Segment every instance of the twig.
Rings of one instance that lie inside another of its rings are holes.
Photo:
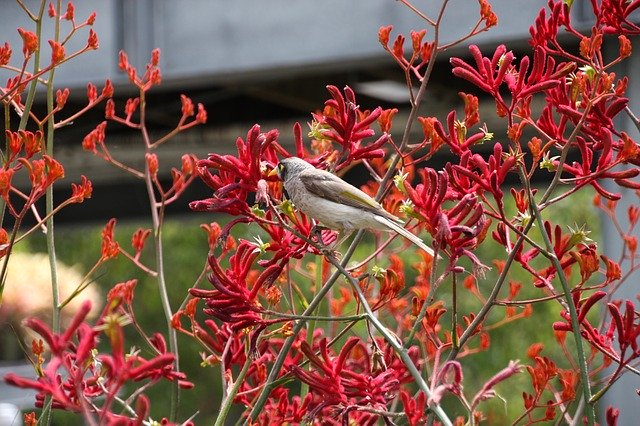
[[[629,107],[630,106],[626,106],[624,109],[624,110],[638,130],[640,130],[640,120],[632,111]]]

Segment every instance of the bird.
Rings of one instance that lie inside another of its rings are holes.
[[[435,252],[419,238],[403,227],[403,220],[388,212],[374,199],[359,189],[327,171],[318,169],[303,159],[296,157],[283,158],[268,175],[277,175],[283,182],[286,192],[296,208],[323,225],[331,229],[348,232],[361,229],[375,229],[395,232],[407,239],[433,257]]]

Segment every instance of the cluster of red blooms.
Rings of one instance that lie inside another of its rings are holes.
[[[402,175],[384,201],[404,196],[408,201],[401,210],[432,236],[436,248],[446,254],[449,263],[445,273],[461,272],[458,260],[466,256],[479,272],[484,266],[473,252],[484,240],[494,219],[499,223],[490,235],[514,255],[513,259],[531,273],[534,285],[553,295],[558,293],[552,284],[559,271],[552,265],[537,269],[531,262],[543,253],[538,245],[527,250],[512,241],[514,231],[521,234],[528,226],[531,197],[525,190],[511,190],[519,215],[513,220],[506,219],[503,186],[509,174],[518,172],[528,179],[540,168],[555,172],[562,166],[561,182],[571,183],[566,193],[551,201],[558,201],[588,184],[606,199],[615,200],[621,196],[602,187],[605,179],[636,190],[640,187],[633,179],[639,174],[638,168],[616,169],[620,164],[638,165],[638,145],[626,133],[615,130],[614,119],[629,103],[624,95],[628,79],[619,79],[605,70],[630,55],[629,36],[636,30],[626,18],[635,7],[633,1],[624,12],[612,1],[593,6],[598,20],[590,37],[584,37],[571,27],[567,2],[551,1],[551,19],[543,9],[531,30],[534,55],[519,60],[502,45],[488,58],[475,46],[470,47],[473,62],[452,58],[453,74],[470,82],[496,100],[496,113],[508,122],[509,150],[497,142],[488,156],[474,152],[477,145],[493,138],[485,127],[471,133],[470,129],[479,122],[478,97],[462,93],[466,115],[459,121],[454,110],[447,117],[445,126],[436,117],[419,117],[425,136],[419,147],[428,149],[428,157],[445,145],[457,159],[440,171],[427,168],[417,169],[418,185]],[[202,177],[214,191],[213,198],[192,203],[193,209],[225,212],[239,217],[238,222],[255,222],[266,229],[271,226],[281,229],[279,237],[289,239],[291,255],[280,255],[278,259],[298,258],[305,242],[274,224],[275,213],[250,206],[254,199],[267,204],[281,197],[281,188],[268,177],[279,156],[290,156],[278,143],[275,131],[262,134],[254,127],[245,141],[238,139],[238,156],[215,155],[198,163]],[[343,93],[329,86],[330,97],[321,113],[314,113],[311,131],[313,154],[303,149],[299,126],[295,127],[296,155],[319,167],[339,171],[355,161],[366,161],[376,170],[384,147],[400,150],[389,134],[395,110],[359,111],[352,90],[347,87]],[[586,312],[607,293],[599,292],[589,295],[585,282],[605,263],[606,279],[595,287],[604,288],[621,277],[618,265],[606,256],[597,257],[597,249],[579,229],[568,234],[546,220],[544,228],[564,272],[577,265],[582,279],[573,295],[584,338],[618,366],[615,376],[640,355],[637,350],[638,324],[632,301],[623,302],[625,314],[621,313],[620,303],[608,303],[611,320],[608,332],[600,332],[586,320]],[[259,297],[267,297],[266,281],[276,284],[279,267],[269,266],[249,280],[250,271],[232,275],[233,267],[225,271],[215,263],[210,278],[214,291],[194,289],[191,293],[206,300],[207,312],[232,327],[257,326],[260,330],[276,320],[269,319]],[[306,407],[315,414],[329,403],[348,411],[353,404],[334,366],[344,352],[319,358],[305,342],[298,345],[312,365],[325,371],[317,376],[298,367],[288,370],[324,398],[320,407],[311,400],[288,399],[287,389],[277,387],[268,403],[295,413]],[[555,369],[545,380],[539,378],[543,367],[528,367],[534,379],[534,394],[524,393],[526,415],[531,421],[534,408],[546,409],[545,418],[555,418],[557,406],[574,399],[579,377],[575,371]],[[429,62],[437,46],[424,41],[425,31],[411,32],[412,54],[407,59],[401,34],[389,48],[390,26],[380,29],[379,40],[406,73],[408,80],[427,76]],[[602,36],[611,34],[619,35],[620,56],[607,64],[602,61]],[[580,38],[580,57],[563,50],[556,37],[560,26]],[[558,401],[539,402],[547,381],[559,374],[563,388]],[[282,217],[298,234],[309,236],[309,224],[285,209]],[[424,326],[436,331],[446,309],[428,308]],[[544,96],[547,103],[536,119],[530,105],[534,95]],[[431,340],[430,353],[437,353],[452,344],[451,335],[443,340]],[[569,312],[562,312],[564,321],[555,324],[556,332],[571,332]],[[566,151],[575,147],[581,158],[565,165]],[[492,11],[482,1],[483,21],[490,27]],[[624,14],[624,25],[612,28],[612,13]],[[414,171],[417,161],[406,155],[402,158],[405,167]],[[243,250],[261,252],[257,244],[242,241]],[[534,131],[547,141],[535,136],[523,145],[524,133]],[[264,245],[267,252],[273,242],[279,250],[287,250],[275,238]],[[383,133],[375,139],[371,126],[377,121]],[[455,393],[455,386],[442,386],[437,389]],[[512,284],[511,300],[521,287]],[[426,404],[419,398],[404,406]],[[421,307],[419,299],[411,312],[417,314]],[[552,361],[541,362],[538,356],[536,366],[551,365]],[[390,377],[384,384],[396,383]],[[525,316],[532,313],[528,304]]]
[[[306,333],[300,333],[288,355],[280,378],[290,380],[294,378],[309,386],[309,393],[302,397],[289,395],[290,389],[280,385],[272,393],[264,409],[255,420],[256,424],[270,425],[302,422],[309,418],[323,418],[329,424],[342,424],[345,418],[360,424],[375,424],[379,416],[370,409],[382,410],[401,392],[407,415],[412,419],[411,424],[416,425],[425,419],[425,395],[419,394],[415,400],[401,385],[411,383],[412,379],[405,366],[386,343],[379,338],[373,348],[356,337],[350,337],[337,354],[329,346],[329,341],[324,337],[321,329],[317,329],[312,340],[313,348],[307,341]],[[221,326],[209,318],[201,324],[196,317],[198,300],[193,298],[186,308],[174,318],[174,326],[183,332],[196,338],[212,353],[204,361],[211,365],[219,363],[231,380],[231,369],[250,363],[235,398],[235,403],[251,405],[268,373],[266,366],[274,361],[282,346],[282,339],[276,336],[260,340],[249,353],[254,355],[247,359],[243,334],[234,329],[234,325],[224,321]],[[417,362],[419,356],[418,347],[411,347],[409,351],[411,358]],[[305,358],[309,360],[311,368],[299,367]],[[185,316],[189,321],[189,326],[183,329],[182,320]],[[280,330],[287,336],[287,325]]]
[[[36,407],[43,408],[46,398],[50,397],[53,408],[68,410],[90,416],[96,415],[104,424],[136,425],[149,416],[150,400],[140,392],[135,398],[135,413],[131,416],[116,414],[119,410],[117,396],[126,385],[134,382],[143,388],[163,379],[171,381],[177,380],[184,389],[192,387],[183,374],[174,370],[173,365],[175,356],[167,351],[165,340],[158,332],[149,339],[156,355],[148,359],[137,353],[126,353],[123,327],[129,321],[125,310],[130,310],[136,280],[116,285],[109,293],[107,305],[93,327],[84,321],[92,306],[86,301],[63,333],[53,333],[49,327],[38,319],[27,320],[26,325],[42,337],[39,341],[34,340],[32,351],[36,359],[35,367],[39,376],[35,379],[22,378],[12,373],[5,375],[5,381],[12,385],[37,390]],[[110,353],[101,353],[98,347],[101,334],[109,341]],[[45,342],[52,358],[45,366],[43,356]],[[89,424],[93,421],[89,416]]]
[[[601,254],[582,228],[565,232],[561,226],[540,217],[542,211],[587,186],[597,193],[596,204],[614,216],[615,202],[622,196],[603,183],[639,190],[640,147],[627,133],[617,130],[615,122],[628,107],[627,77],[619,78],[609,69],[631,55],[630,37],[640,32],[629,17],[640,1],[609,0],[591,1],[595,22],[589,35],[580,34],[571,24],[570,1],[550,0],[530,29],[533,55],[518,59],[503,45],[486,57],[475,44],[469,47],[471,59],[451,58],[452,74],[469,82],[495,101],[496,114],[506,122],[508,140],[486,149],[477,148],[494,137],[480,122],[478,97],[463,92],[464,119],[452,110],[442,122],[436,117],[416,117],[424,132],[421,142],[395,141],[391,134],[396,109],[361,110],[352,89],[328,86],[329,97],[321,111],[312,113],[310,149],[305,148],[300,124],[294,126],[295,155],[281,147],[277,130],[262,132],[258,124],[236,141],[236,154],[212,154],[203,161],[184,155],[181,170],[174,169],[172,186],[165,190],[157,179],[158,159],[152,150],[173,134],[206,121],[205,108],[182,96],[182,116],[174,131],[154,142],[146,137],[145,171],[136,170],[114,160],[105,143],[107,120],[142,130],[146,123],[135,118],[145,92],[161,82],[157,49],[141,76],[121,52],[118,65],[142,96],[127,100],[123,114],[116,113],[114,101],[107,101],[105,119],[83,141],[84,148],[139,178],[148,178],[163,206],[175,200],[196,176],[212,189],[212,197],[190,203],[192,210],[223,213],[234,217],[223,229],[217,224],[203,225],[209,239],[208,280],[212,288],[192,287],[187,305],[172,316],[171,326],[203,344],[205,364],[220,364],[229,399],[254,411],[243,414],[256,424],[297,423],[312,419],[328,424],[373,424],[399,415],[391,411],[399,401],[409,425],[424,424],[428,408],[445,423],[449,421],[439,405],[444,397],[457,397],[475,423],[485,418],[478,405],[498,395],[495,386],[525,369],[515,360],[493,375],[470,398],[463,389],[463,356],[490,349],[490,329],[532,315],[534,303],[560,300],[562,311],[552,330],[567,360],[541,356],[541,343],[529,348],[531,391],[522,391],[523,419],[532,423],[565,417],[578,423],[582,411],[569,412],[570,403],[584,396],[588,411],[624,371],[633,370],[640,356],[640,322],[633,300],[615,300],[612,295],[623,280],[621,261],[628,260],[634,270],[637,241],[630,234],[640,217],[637,207],[629,208],[630,230],[620,232],[626,251],[619,263]],[[342,288],[329,298],[328,309],[333,318],[317,316],[314,320],[339,319],[356,323],[371,306],[379,316],[366,318],[377,327],[380,319],[395,330],[385,339],[374,337],[341,339],[322,329],[301,333],[293,293],[304,300],[306,289],[290,276],[319,277],[330,290],[330,254],[320,245],[335,241],[336,233],[324,230],[316,235],[314,223],[283,200],[282,185],[271,173],[280,159],[294,155],[317,167],[337,172],[363,162],[376,178],[362,189],[384,195],[383,205],[392,213],[406,216],[413,230],[428,232],[437,256],[423,256],[415,266],[417,275],[408,292],[404,264],[398,256],[389,256],[389,267],[367,271],[368,260],[346,272],[353,291]],[[118,416],[109,411],[117,391],[127,381],[169,379],[189,387],[182,374],[173,369],[173,359],[159,334],[150,340],[157,353],[152,359],[123,355],[122,318],[134,315],[131,304],[134,281],[117,286],[95,328],[86,324],[81,313],[65,333],[55,334],[37,320],[29,323],[49,344],[53,358],[38,381],[9,377],[10,383],[39,390],[38,402],[51,395],[56,407],[102,415],[106,420],[133,422],[148,417],[148,401],[140,394],[132,417]],[[412,82],[427,83],[437,55],[451,46],[425,40],[427,30],[410,32],[411,52],[405,50],[405,36],[399,34],[390,45],[391,26],[379,30],[379,41],[404,71],[413,112],[418,110],[424,86],[416,93]],[[7,132],[13,155],[0,175],[0,194],[10,207],[11,175],[23,166],[31,171],[35,198],[62,173],[51,157],[29,160],[39,150],[42,133]],[[455,283],[470,261],[474,274],[463,280],[463,287],[483,304],[483,309],[449,315],[447,304],[434,293],[447,278]],[[508,261],[495,261],[500,277],[491,297],[477,286],[486,268],[476,253],[488,235],[508,252]],[[148,273],[158,273],[143,266],[139,257],[150,231],[140,229],[132,236],[133,255],[119,246],[114,237],[114,220],[103,229],[102,261],[122,253]],[[539,299],[517,302],[521,283],[509,281],[509,296],[499,301],[498,292],[514,262],[528,272]],[[498,24],[487,0],[481,0],[478,23],[463,40]],[[250,241],[229,236],[238,223],[257,225],[266,237]],[[520,177],[524,188],[510,190],[518,214],[511,219],[505,206],[505,187],[510,175]],[[454,158],[441,171],[419,165],[441,149],[448,149]],[[3,99],[20,104],[20,89],[32,76],[23,73],[3,90]],[[534,174],[548,172],[553,182],[541,197],[528,183]],[[618,37],[619,56],[606,63],[602,47],[606,37]],[[569,334],[593,350],[586,361],[564,343]],[[577,38],[578,53],[566,51],[558,40],[560,28]],[[102,330],[112,346],[111,355],[95,355],[92,351]],[[487,312],[498,305],[506,305],[505,319],[487,328]],[[616,367],[596,395],[594,376],[612,364]],[[22,29],[25,59],[38,48],[30,34]],[[65,60],[64,47],[51,42],[53,66]],[[89,181],[73,187],[76,202],[90,195]],[[89,87],[89,104],[112,96],[109,82],[100,96]],[[438,31],[440,18],[433,21],[405,0],[401,1]],[[605,317],[598,326],[588,313],[604,303]],[[324,257],[306,271],[301,260],[307,253]],[[544,245],[526,236],[537,219]],[[580,272],[572,287],[556,288],[574,269]],[[605,414],[608,425],[616,424],[618,411],[610,407]],[[0,65],[9,60],[10,48],[0,46]],[[304,383],[303,392],[294,396],[289,381]],[[545,98],[541,111],[531,107],[534,97]],[[425,370],[429,372],[429,383],[415,389]],[[68,94],[63,91],[56,96],[61,109]],[[565,161],[570,150],[577,155],[572,164]],[[98,45],[91,32],[87,49]],[[464,424],[470,419],[459,416],[454,424]],[[559,368],[562,361],[579,369]],[[66,370],[66,380],[57,373],[60,367]],[[102,395],[105,402],[87,404]],[[591,285],[598,273],[605,279]],[[386,163],[387,152],[397,155]],[[34,345],[38,360],[43,351]]]
[[[613,203],[621,197],[619,193],[605,189],[602,184],[609,180],[620,186],[638,190],[640,185],[634,178],[639,175],[640,147],[629,135],[616,129],[614,121],[628,106],[626,95],[627,77],[616,80],[616,74],[607,71],[614,65],[631,55],[631,44],[627,36],[638,34],[637,27],[628,20],[628,15],[640,6],[640,2],[605,1],[592,3],[596,22],[590,34],[585,36],[572,28],[570,6],[567,2],[549,1],[550,17],[543,8],[531,29],[531,43],[535,50],[531,74],[526,77],[530,59],[525,56],[515,66],[513,54],[500,45],[491,58],[484,57],[474,45],[470,48],[475,64],[471,65],[458,58],[451,59],[454,74],[472,83],[495,99],[497,114],[506,117],[509,125],[510,150],[522,165],[522,175],[529,178],[538,167],[557,173],[560,180],[569,184],[569,189],[552,200],[545,196],[542,207],[562,199],[586,185],[592,186],[598,195]],[[589,363],[593,374],[613,362],[617,364],[615,371],[608,376],[604,391],[614,382],[629,364],[640,357],[637,344],[640,328],[633,301],[612,301],[613,284],[621,279],[620,265],[604,255],[598,256],[596,247],[580,228],[564,234],[560,226],[544,221],[544,230],[563,271],[570,271],[573,265],[578,265],[581,279],[572,294],[582,338],[603,355],[600,367],[592,357]],[[531,411],[539,407],[547,409],[544,418],[551,420],[556,417],[555,408],[576,396],[570,389],[579,381],[577,374],[557,373],[553,361],[536,357],[536,367],[529,367],[536,394],[523,394],[527,418],[534,423]],[[512,190],[521,221],[512,223],[509,230],[505,220],[492,233],[494,239],[515,255],[514,260],[533,275],[535,286],[546,289],[549,294],[558,294],[551,283],[560,271],[553,266],[538,270],[531,267],[533,259],[541,255],[541,250],[535,247],[525,252],[521,246],[515,247],[509,238],[513,229],[522,232],[527,225],[530,193]],[[560,398],[543,403],[538,401],[547,381],[559,374],[564,387]],[[610,321],[594,327],[587,318],[587,312],[606,297]],[[579,39],[579,56],[566,51],[557,39],[560,27]],[[608,36],[617,36],[619,47],[618,56],[609,62],[604,61],[602,49],[603,39]],[[531,128],[548,141],[533,137],[527,144],[532,160],[529,169],[524,163],[525,148],[520,144],[524,128]],[[531,93],[544,92],[546,103],[537,119],[530,109]],[[554,323],[554,330],[559,333],[574,332],[568,309],[560,313],[564,321]],[[600,269],[601,261],[605,268],[605,281],[591,287],[584,286],[588,279]],[[577,150],[579,159],[569,164],[563,162],[569,149]],[[500,92],[505,82],[511,101],[506,103]],[[635,238],[621,231],[621,239],[628,244]],[[606,420],[614,422],[617,416],[609,409]],[[635,254],[633,250],[622,258],[633,261]],[[630,214],[631,231],[638,219]],[[588,292],[594,288],[609,289],[605,291]],[[501,207],[497,218],[504,217]]]

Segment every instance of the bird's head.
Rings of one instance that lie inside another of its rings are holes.
[[[308,163],[304,160],[297,157],[290,157],[281,160],[278,164],[268,175],[270,176],[277,175],[283,182],[290,178],[298,175],[302,171],[314,167]]]

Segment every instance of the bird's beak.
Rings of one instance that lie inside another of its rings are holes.
[[[272,177],[277,175],[278,173],[278,168],[276,165],[267,175],[268,177]]]

